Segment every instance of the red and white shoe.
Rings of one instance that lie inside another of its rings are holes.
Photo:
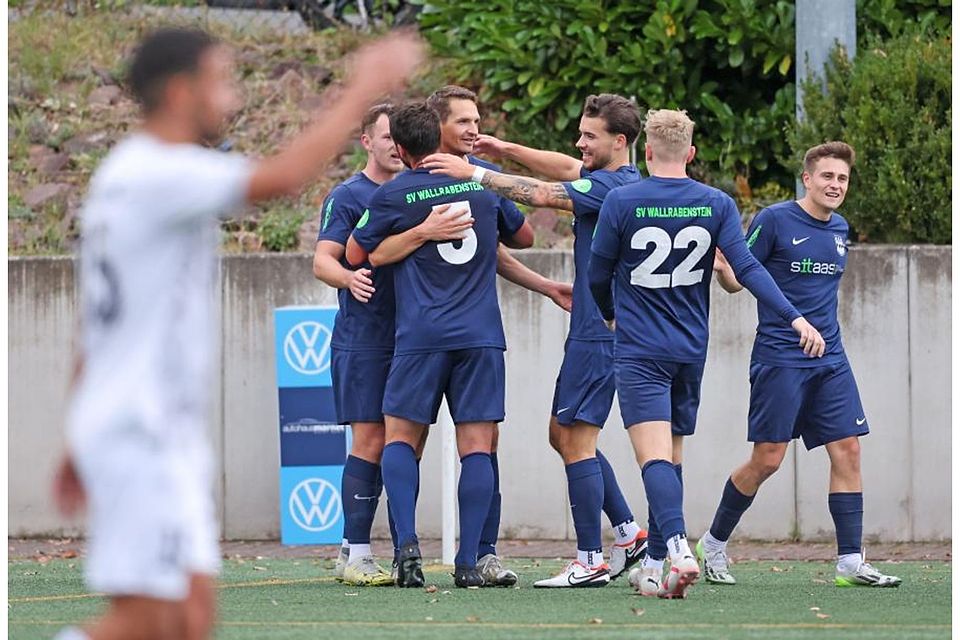
[[[692,554],[683,556],[678,562],[673,563],[662,583],[657,597],[666,599],[685,598],[688,587],[695,583],[700,578],[700,568],[696,558]]]
[[[533,587],[540,588],[569,588],[602,587],[610,583],[609,565],[605,563],[596,568],[589,568],[575,559],[567,565],[560,573],[553,577],[535,582]]]
[[[641,529],[633,540],[624,544],[615,544],[611,547],[610,554],[610,575],[611,579],[615,579],[621,576],[634,565],[645,557],[647,550],[647,532]]]

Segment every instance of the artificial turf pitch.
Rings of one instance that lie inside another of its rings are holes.
[[[533,582],[558,570],[563,563],[555,560],[510,560],[508,565],[520,571],[520,588],[456,590],[446,567],[427,565],[427,589],[359,588],[342,585],[332,579],[332,560],[298,559],[225,560],[220,584],[217,640],[349,638],[403,638],[461,640],[469,638],[548,638],[765,639],[950,638],[951,567],[942,561],[877,563],[879,570],[901,576],[905,583],[898,589],[838,588],[833,585],[831,562],[742,562],[733,566],[739,584],[728,588],[698,582],[685,601],[665,601],[637,596],[623,578],[600,589],[532,589]],[[78,561],[57,559],[42,564],[32,560],[11,561],[8,565],[9,606],[8,619],[9,637],[18,640],[50,639],[62,625],[84,621],[102,609],[104,599],[85,590]]]

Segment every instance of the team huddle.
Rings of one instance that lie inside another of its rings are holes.
[[[570,313],[570,325],[549,417],[549,444],[564,460],[578,555],[559,574],[534,583],[543,588],[602,587],[623,574],[641,595],[681,599],[701,576],[713,584],[734,584],[725,545],[764,480],[777,470],[790,441],[801,436],[808,449],[824,445],[831,461],[829,507],[837,529],[837,586],[898,586],[900,578],[881,574],[864,560],[861,547],[863,508],[859,440],[869,430],[837,324],[837,291],[847,258],[847,224],[839,213],[855,157],[849,145],[834,141],[809,149],[804,159],[804,196],[760,211],[744,238],[736,203],[723,192],[688,178],[686,167],[694,158],[693,123],[683,110],[649,109],[643,118],[633,102],[610,93],[585,98],[576,158],[480,135],[476,96],[464,87],[444,86],[424,102],[394,107],[376,102],[401,87],[423,60],[422,44],[410,35],[391,35],[359,52],[343,90],[319,119],[276,155],[254,162],[199,146],[220,136],[224,123],[240,106],[229,49],[202,32],[170,28],[148,36],[133,58],[129,85],[143,107],[144,127],[113,149],[93,178],[84,212],[80,275],[82,319],[66,454],[57,477],[57,498],[66,513],[90,502],[88,583],[112,598],[107,613],[88,629],[65,628],[57,638],[208,638],[214,617],[213,577],[218,565],[209,447],[203,438],[214,340],[211,290],[218,218],[242,205],[300,191],[338,154],[358,123],[368,157],[365,168],[332,190],[321,206],[313,275],[341,291],[331,350],[337,421],[352,425],[353,445],[343,473],[345,532],[336,573],[350,585],[424,585],[416,519],[420,456],[444,397],[454,421],[461,468],[458,491],[460,528],[453,578],[457,587],[511,586],[519,579],[497,553],[501,507],[497,449],[505,408],[505,340],[496,287],[496,274],[549,298]],[[713,273],[728,293],[747,288],[757,298],[759,324],[750,367],[749,460],[731,473],[710,528],[691,549],[683,520],[682,442],[695,431],[708,335],[709,294]],[[508,251],[533,246],[534,231],[515,203],[567,210],[574,216],[574,284],[554,282],[527,268]],[[615,396],[637,458],[649,506],[644,530],[622,494],[614,470],[596,445]],[[385,490],[394,549],[393,572],[383,570],[371,553],[370,533],[379,497]],[[546,179],[506,174],[473,153],[509,159]],[[643,132],[646,177],[630,163],[628,149]],[[605,556],[601,538],[605,514],[615,541]]]
[[[854,152],[841,142],[810,149],[804,164],[810,197],[769,207],[756,217],[748,242],[741,233],[739,212],[730,196],[686,177],[686,165],[693,159],[692,122],[682,111],[650,110],[643,125],[637,107],[623,97],[607,94],[587,97],[580,123],[580,160],[479,135],[476,96],[464,87],[446,86],[419,105],[373,107],[363,123],[361,140],[369,154],[365,168],[332,191],[323,204],[314,271],[317,277],[342,290],[334,342],[333,374],[339,422],[355,425],[354,447],[344,469],[345,536],[336,571],[341,580],[358,585],[422,586],[423,580],[415,523],[420,454],[443,395],[450,404],[462,466],[459,490],[460,539],[453,579],[460,587],[513,585],[517,579],[496,554],[501,499],[496,459],[497,423],[504,419],[503,331],[495,292],[495,273],[533,290],[557,293],[562,287],[528,272],[498,246],[530,247],[533,234],[511,201],[573,212],[575,276],[569,303],[571,322],[550,416],[550,442],[564,460],[577,540],[577,558],[556,576],[535,582],[534,587],[600,587],[630,570],[630,582],[641,594],[676,599],[705,571],[708,582],[733,584],[725,551],[726,540],[763,480],[776,469],[790,439],[801,436],[809,448],[825,443],[834,465],[829,503],[838,531],[838,584],[898,584],[863,562],[860,548],[862,505],[855,438],[868,432],[855,382],[844,355],[836,319],[837,288],[846,257],[847,225],[833,210],[842,202]],[[707,344],[710,277],[715,269],[722,286],[732,293],[745,286],[757,297],[760,328],[753,358],[750,433],[756,455],[727,482],[714,524],[693,551],[687,542],[682,509],[682,441],[694,433]],[[611,410],[615,390],[641,469],[649,506],[646,532],[639,527],[596,440]],[[385,486],[395,555],[391,575],[377,564],[370,551],[370,531],[377,502],[358,498],[378,494]],[[505,174],[470,155],[476,151],[509,158],[557,182]],[[627,152],[644,126],[649,177],[641,179]],[[616,537],[606,563],[601,542],[601,519],[605,511]],[[833,266],[790,270],[784,263]],[[375,350],[369,342],[375,330],[383,331]],[[395,319],[394,331],[382,330],[385,318]],[[823,334],[804,318],[812,315]]]

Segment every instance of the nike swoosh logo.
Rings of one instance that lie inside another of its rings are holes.
[[[367,497],[361,496],[357,495],[359,494],[354,494],[354,499],[359,500],[376,500],[378,496],[368,496]]]
[[[795,238],[792,238],[792,244],[796,246],[804,242],[810,238],[809,236],[799,239]]]
[[[856,423],[858,426],[863,425],[866,421],[865,417],[860,419],[856,419]]]
[[[573,573],[568,574],[568,582],[571,586],[575,586],[595,581],[602,578],[607,572],[596,572],[598,573],[589,574],[581,578],[577,578]]]
[[[557,416],[558,415],[568,410],[570,408],[569,406],[558,410],[557,412]]]

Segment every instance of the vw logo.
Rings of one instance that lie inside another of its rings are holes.
[[[341,497],[337,489],[329,482],[323,479],[315,478],[309,478],[296,485],[290,495],[288,508],[291,516],[298,526],[308,531],[315,532],[323,531],[333,526],[340,518],[342,511]]]
[[[330,365],[330,346],[332,333],[326,326],[314,321],[304,321],[294,326],[287,334],[284,339],[283,347],[285,360],[293,370],[305,375],[317,375],[328,369]]]

